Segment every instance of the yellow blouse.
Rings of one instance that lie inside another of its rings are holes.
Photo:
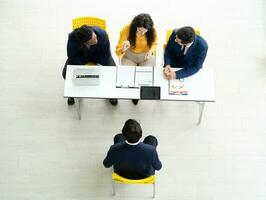
[[[136,33],[136,43],[135,48],[130,47],[130,50],[135,53],[142,53],[147,52],[150,50],[152,50],[153,53],[155,53],[157,44],[157,34],[155,30],[155,39],[150,49],[148,45],[147,46],[147,42],[145,34],[142,36],[138,36]],[[128,40],[129,30],[129,25],[126,25],[120,32],[120,38],[118,43],[116,47],[116,54],[119,56],[123,55],[122,50],[123,43]]]

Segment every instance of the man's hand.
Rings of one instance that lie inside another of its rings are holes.
[[[176,79],[176,75],[175,71],[173,71],[170,65],[166,65],[164,69],[164,74],[167,80],[169,80]]]

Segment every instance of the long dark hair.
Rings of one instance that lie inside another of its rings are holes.
[[[153,42],[154,42],[156,35],[155,30],[153,26],[153,21],[150,16],[149,14],[143,13],[144,14],[140,14],[135,17],[134,18],[131,23],[129,29],[129,34],[128,39],[132,47],[135,48],[136,44],[136,37],[137,27],[142,27],[148,30],[147,31],[145,34],[147,41],[148,46],[151,47]]]

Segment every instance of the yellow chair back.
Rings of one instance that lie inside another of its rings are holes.
[[[103,19],[95,17],[81,17],[77,18],[74,18],[72,21],[72,26],[73,30],[82,26],[83,25],[96,26],[106,31],[106,21]]]
[[[168,31],[167,29],[166,36],[166,41],[164,45],[164,48],[166,48],[166,46],[171,35],[174,29],[169,29]],[[202,33],[198,30],[194,29],[196,35],[200,35]]]

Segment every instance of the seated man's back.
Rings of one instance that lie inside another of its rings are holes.
[[[104,161],[104,165],[107,167],[114,166],[114,171],[120,175],[127,178],[132,179],[138,179],[145,178],[149,176],[154,174],[155,170],[159,170],[161,167],[161,163],[159,160],[158,155],[154,146],[141,142],[135,145],[131,145],[125,142],[112,145],[105,160]]]
[[[149,136],[144,139],[144,142],[139,142],[142,135],[142,131],[140,125],[135,120],[129,119],[125,124],[121,134],[117,134],[114,139],[115,144],[111,146],[108,152],[106,157],[103,162],[104,166],[108,168],[109,167],[113,166],[115,172],[123,177],[131,179],[140,179],[148,177],[154,174],[156,170],[160,170],[162,166],[157,154],[156,147],[158,143],[156,138],[153,136]]]

